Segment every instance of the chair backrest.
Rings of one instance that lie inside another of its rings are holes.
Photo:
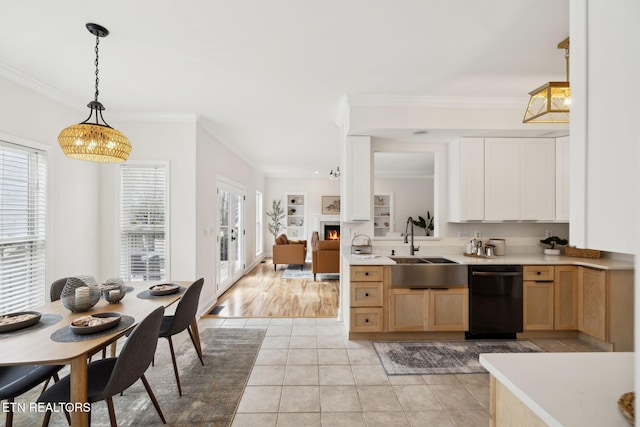
[[[204,283],[204,279],[200,278],[187,288],[187,289],[178,303],[174,314],[172,323],[168,330],[162,334],[168,336],[179,333],[187,328],[196,316],[200,294]]]
[[[103,398],[112,396],[121,392],[140,379],[151,363],[155,353],[160,328],[164,314],[164,307],[158,307],[138,324],[131,333],[123,346],[115,364],[108,382],[103,392]]]
[[[50,295],[51,301],[56,301],[60,299],[61,298],[61,294],[65,285],[66,285],[68,277],[64,277],[53,282],[50,288]]]

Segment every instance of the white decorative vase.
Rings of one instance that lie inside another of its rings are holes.
[[[556,255],[554,256],[560,255],[560,249],[551,249],[547,248],[549,249],[544,249],[544,254],[547,255]]]

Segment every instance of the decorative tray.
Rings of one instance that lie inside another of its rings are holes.
[[[159,296],[168,295],[176,293],[180,290],[180,285],[176,284],[166,283],[168,284],[161,284],[150,286],[149,290],[152,295]]]
[[[121,319],[121,314],[116,312],[105,312],[101,313],[97,313],[92,315],[82,316],[76,319],[69,325],[72,332],[78,335],[85,335],[100,332],[114,327],[118,325]]]
[[[40,321],[41,317],[41,313],[34,311],[25,311],[21,312],[17,312],[4,315],[0,316],[0,332],[7,332],[20,329],[26,328],[30,326],[34,325]]]

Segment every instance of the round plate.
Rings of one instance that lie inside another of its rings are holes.
[[[1,318],[15,317],[17,316],[29,314],[35,316],[25,320],[19,321],[12,323],[4,325],[0,325],[0,332],[6,332],[25,328],[33,325],[39,322],[41,317],[41,313],[34,311],[26,311],[22,312],[19,312],[7,314],[0,317]]]
[[[104,312],[102,313],[98,313],[85,317],[103,318],[112,320],[99,325],[91,326],[75,326],[72,324],[70,324],[70,328],[72,332],[79,335],[83,335],[95,333],[103,331],[114,327],[119,324],[121,318],[121,314],[116,312]]]
[[[180,285],[168,283],[166,284],[162,284],[154,285],[149,288],[150,293],[157,296],[168,295],[176,293],[180,290]]]

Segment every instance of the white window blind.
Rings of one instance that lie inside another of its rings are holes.
[[[161,164],[149,165],[121,164],[121,277],[125,280],[166,280],[165,266],[167,262],[166,222],[167,202],[167,167]]]
[[[45,265],[46,161],[44,152],[35,149],[0,141],[0,314],[27,310],[45,303]]]

